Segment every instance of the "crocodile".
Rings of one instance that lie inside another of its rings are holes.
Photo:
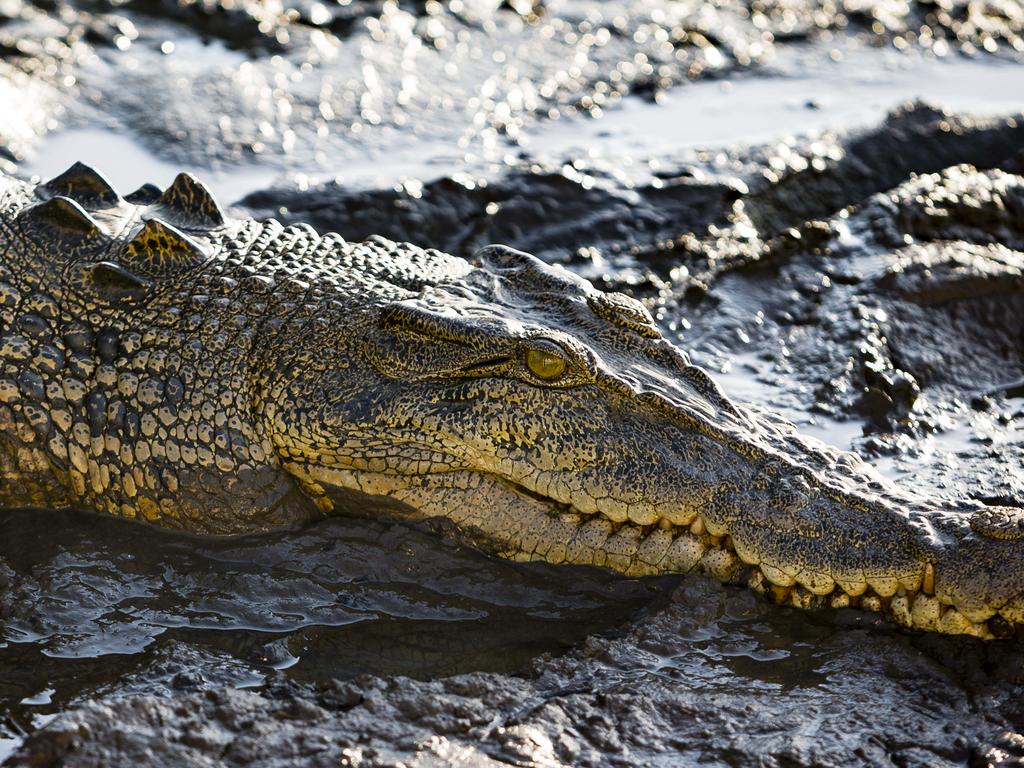
[[[500,244],[484,247],[469,260],[375,236],[359,244],[309,227],[229,216],[200,181],[183,172],[164,190],[148,184],[123,198],[98,171],[79,163],[44,184],[0,177],[0,507],[70,508],[111,514],[203,534],[232,534],[300,524],[326,514],[385,515],[458,532],[466,540],[506,558],[604,566],[632,576],[700,571],[753,588],[777,603],[804,608],[853,606],[884,613],[906,627],[991,639],[1024,634],[1024,509],[971,502],[938,502],[897,487],[856,456],[806,437],[776,414],[731,400],[704,369],[662,333],[645,305],[621,293],[603,292],[572,272]]]

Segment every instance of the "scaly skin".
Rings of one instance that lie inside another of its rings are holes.
[[[852,455],[801,437],[780,418],[731,403],[708,375],[661,335],[644,306],[622,295],[602,293],[577,276],[505,247],[484,248],[474,262],[377,238],[357,245],[304,227],[225,219],[201,184],[182,174],[166,192],[144,188],[123,201],[94,170],[79,165],[40,188],[0,178],[0,505],[86,508],[201,532],[233,533],[301,522],[323,512],[377,512],[419,519],[446,517],[472,539],[507,557],[603,565],[634,575],[701,569],[799,607],[854,605],[887,612],[904,625],[986,638],[1012,634],[1024,625],[1024,514],[1018,509],[975,506],[948,509],[901,492]]]

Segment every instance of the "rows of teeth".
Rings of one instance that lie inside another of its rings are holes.
[[[932,563],[924,563],[919,574],[912,579],[885,578],[845,583],[820,574],[792,576],[780,569],[738,552],[730,535],[711,531],[699,515],[687,526],[680,526],[663,519],[654,525],[641,527],[627,522],[614,522],[602,514],[583,514],[565,504],[566,522],[577,530],[564,554],[564,559],[578,562],[587,560],[581,544],[592,553],[596,548],[605,562],[596,562],[635,576],[672,572],[704,571],[724,582],[745,584],[776,603],[805,609],[854,607],[886,614],[903,626],[949,634],[965,634],[987,639],[1024,634],[1024,626],[990,609],[975,609],[970,617],[935,595],[935,571]],[[586,534],[588,527],[598,530],[603,541],[588,543]]]

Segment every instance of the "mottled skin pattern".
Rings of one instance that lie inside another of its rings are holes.
[[[44,186],[0,177],[0,504],[9,507],[76,507],[212,534],[253,531],[333,512],[448,519],[473,540],[507,557],[603,565],[634,575],[699,569],[749,585],[779,602],[805,607],[854,605],[887,613],[906,626],[985,637],[1011,635],[1024,625],[1024,513],[1015,509],[976,506],[948,509],[898,491],[855,457],[803,438],[777,417],[733,404],[706,374],[661,335],[644,306],[509,248],[485,247],[474,262],[379,239],[356,244],[303,227],[226,219],[202,185],[184,174],[165,192],[147,186],[121,200],[98,173],[80,164]]]

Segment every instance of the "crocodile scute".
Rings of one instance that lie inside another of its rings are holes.
[[[0,175],[0,507],[70,508],[107,513],[200,533],[228,534],[301,523],[323,514],[385,514],[416,520],[446,518],[479,544],[509,558],[598,565],[634,576],[700,570],[753,588],[777,602],[804,608],[856,606],[885,613],[907,627],[990,639],[1024,632],[1024,510],[965,502],[952,506],[898,488],[856,457],[800,435],[779,416],[731,401],[710,376],[662,334],[644,305],[622,294],[604,293],[568,271],[501,245],[482,248],[471,261],[377,237],[358,244],[305,226],[230,217],[197,178],[181,173],[165,191],[147,186],[122,198],[100,173],[80,163],[38,186]]]

